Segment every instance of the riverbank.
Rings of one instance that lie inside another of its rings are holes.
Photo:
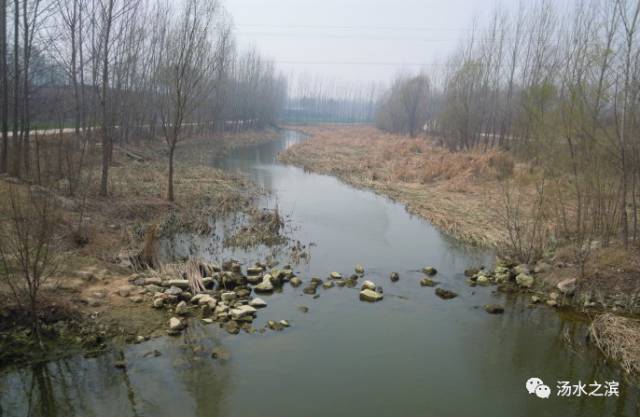
[[[272,219],[272,215],[258,216],[255,201],[263,192],[246,179],[211,167],[212,160],[223,156],[232,149],[272,141],[281,135],[275,130],[241,132],[237,134],[222,134],[214,138],[193,138],[180,143],[176,151],[175,202],[170,203],[165,200],[167,166],[166,149],[161,142],[115,148],[110,172],[109,197],[100,197],[98,192],[99,166],[99,149],[88,149],[85,168],[79,178],[80,185],[74,195],[69,195],[67,182],[63,181],[43,187],[31,184],[9,177],[0,177],[0,194],[9,202],[9,189],[51,196],[57,210],[55,272],[42,286],[40,301],[40,314],[43,319],[43,335],[46,353],[35,347],[27,318],[17,307],[6,285],[0,285],[0,296],[7,300],[0,309],[0,367],[80,351],[89,352],[105,348],[105,342],[134,342],[165,333],[167,317],[165,312],[151,309],[147,303],[142,303],[139,289],[131,287],[133,280],[148,277],[145,264],[131,266],[131,260],[143,254],[147,263],[154,260],[155,253],[142,253],[160,239],[180,231],[208,235],[211,222],[232,213],[245,214],[248,222],[237,226],[245,233],[255,229],[266,235],[279,232],[259,225]],[[137,268],[142,276],[134,274]]]

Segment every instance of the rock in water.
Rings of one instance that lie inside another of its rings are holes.
[[[240,332],[240,328],[237,322],[232,320],[231,320],[226,323],[225,322],[224,329],[230,334],[237,334]]]
[[[429,276],[433,276],[437,274],[437,270],[433,267],[429,266],[423,268],[423,273]]]
[[[270,329],[276,331],[281,331],[286,327],[280,322],[276,322],[272,320],[269,320],[267,324]]]
[[[367,289],[362,290],[359,295],[361,301],[374,302],[375,302],[379,301],[383,299],[383,295],[371,289]]]
[[[316,293],[317,287],[316,285],[312,285],[310,284],[303,289],[303,293],[306,294],[311,295],[315,295]]]
[[[441,298],[446,300],[454,298],[458,296],[455,292],[441,288],[436,288],[435,293],[437,296]]]
[[[333,281],[327,281],[323,283],[323,288],[328,289],[332,288],[335,285]]]
[[[169,329],[172,331],[179,331],[183,329],[184,327],[184,323],[180,319],[176,317],[172,317],[169,321]]]
[[[359,264],[355,267],[355,272],[358,274],[364,274],[365,270],[363,265]]]
[[[424,287],[435,287],[437,284],[437,282],[429,278],[424,278],[420,280],[420,285]]]
[[[485,285],[485,286],[490,284],[490,282],[489,278],[485,275],[478,275],[476,281],[477,284],[481,285]]]
[[[526,288],[530,288],[532,287],[534,283],[534,279],[532,276],[525,273],[521,273],[516,276],[516,283],[520,286]]]
[[[396,282],[399,281],[399,273],[395,272],[392,272],[390,275],[390,279],[392,282]]]
[[[504,307],[500,305],[494,304],[488,304],[484,306],[485,311],[490,314],[500,314],[504,313]]]
[[[267,303],[263,300],[260,298],[253,298],[249,303],[250,306],[256,308],[263,308],[267,306]]]
[[[262,282],[253,288],[256,293],[272,293],[274,288],[272,283],[271,280],[271,276],[269,275],[265,275]]]
[[[338,272],[331,272],[330,276],[332,280],[333,279],[341,279],[342,277],[342,275]]]
[[[290,279],[290,283],[293,287],[297,287],[301,285],[302,283],[302,282],[298,277],[294,277]]]
[[[361,287],[361,290],[372,290],[372,291],[376,289],[376,285],[372,281],[366,280],[368,281],[364,281]]]
[[[290,323],[286,320],[280,320],[278,323],[282,325],[284,327],[290,327]]]
[[[231,318],[234,320],[238,320],[244,317],[248,316],[253,315],[256,313],[256,309],[254,307],[247,305],[243,305],[236,308],[230,310]]]

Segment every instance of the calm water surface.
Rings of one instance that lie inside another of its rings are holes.
[[[423,221],[408,214],[403,207],[373,193],[355,189],[331,177],[313,174],[277,163],[277,153],[304,138],[293,132],[285,132],[279,141],[238,151],[216,164],[229,171],[240,172],[273,193],[261,203],[266,207],[276,207],[288,218],[287,233],[307,246],[312,241],[310,261],[294,268],[305,281],[312,275],[324,277],[334,270],[349,275],[358,262],[366,266],[366,276],[384,288],[385,299],[377,305],[359,302],[357,289],[342,288],[320,289],[318,300],[302,294],[302,288],[285,287],[284,292],[264,297],[270,306],[259,312],[255,327],[260,327],[268,320],[288,319],[293,326],[283,332],[230,336],[213,325],[203,326],[194,321],[181,338],[165,337],[127,347],[123,353],[129,365],[126,371],[114,369],[115,353],[92,359],[78,357],[0,374],[0,416],[143,416],[254,417],[421,416],[426,417],[505,416],[638,416],[640,408],[638,391],[585,344],[585,326],[546,308],[528,308],[525,300],[494,293],[492,288],[469,288],[461,271],[468,267],[491,263],[492,254],[466,248]],[[249,262],[268,255],[269,248],[259,248],[253,252],[222,250],[215,240],[180,236],[173,242],[175,250],[219,261],[230,257]],[[557,398],[556,385],[559,380],[590,383],[617,380],[621,386],[620,398]],[[446,302],[436,297],[432,288],[419,287],[420,267],[435,265],[442,286],[460,293],[458,298]],[[535,375],[552,387],[552,397],[546,401],[528,395],[523,383]],[[505,304],[505,315],[488,316],[480,306],[490,302]],[[232,353],[228,361],[211,360],[209,353],[217,346]],[[392,284],[387,277],[392,270],[401,273],[400,281]],[[144,357],[155,348],[163,354],[158,357]],[[310,308],[306,315],[297,309],[301,304]]]

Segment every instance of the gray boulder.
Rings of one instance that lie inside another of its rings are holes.
[[[267,303],[263,300],[260,298],[253,298],[249,303],[250,306],[256,308],[263,308],[267,306]]]
[[[269,275],[265,275],[262,282],[254,287],[254,291],[257,293],[272,293],[274,289],[274,287],[271,281],[271,276]]]
[[[169,321],[169,329],[173,331],[177,331],[181,330],[185,327],[185,323],[180,319],[176,317],[172,317]]]
[[[452,291],[441,288],[436,288],[435,293],[437,296],[443,299],[448,300],[454,298],[458,296],[458,294]]]
[[[363,301],[371,302],[375,302],[379,301],[383,299],[383,295],[371,289],[366,288],[361,291],[359,295],[360,300]]]
[[[256,311],[257,310],[253,307],[248,305],[243,305],[238,307],[231,310],[230,309],[231,318],[234,320],[238,320],[246,316],[251,316],[255,315]]]
[[[376,288],[376,284],[371,281],[367,280],[365,281],[364,281],[361,287],[361,290],[370,290],[374,291]]]
[[[434,267],[430,266],[426,266],[428,267],[424,267],[422,271],[423,273],[429,276],[433,276],[437,274],[437,270]]]

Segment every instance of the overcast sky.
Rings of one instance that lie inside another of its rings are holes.
[[[264,56],[274,59],[285,73],[307,73],[313,76],[318,75],[350,83],[387,82],[402,69],[418,70],[422,64],[430,65],[442,61],[468,33],[473,17],[477,15],[486,17],[495,4],[493,0],[226,0],[225,5],[233,17],[240,47],[255,45]],[[517,0],[504,0],[505,7],[515,7]]]

